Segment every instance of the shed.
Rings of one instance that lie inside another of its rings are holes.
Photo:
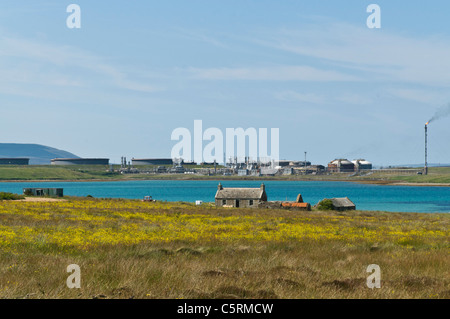
[[[0,165],[29,165],[29,158],[0,158]]]
[[[311,210],[311,206],[309,203],[305,203],[301,194],[298,194],[295,202],[282,202],[281,205],[282,208],[300,210],[305,210],[309,211]]]
[[[63,188],[24,188],[23,190],[23,194],[25,195],[34,196],[50,196],[63,197]]]
[[[354,210],[356,209],[356,205],[347,197],[343,198],[334,198],[328,199],[332,202],[333,208],[334,210],[339,211],[350,210]]]
[[[258,207],[259,204],[267,201],[267,195],[265,191],[265,185],[263,184],[258,188],[223,188],[220,182],[215,197],[215,203],[217,207]]]

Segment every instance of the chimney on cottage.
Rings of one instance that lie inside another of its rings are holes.
[[[219,183],[218,186],[218,190],[222,190],[223,188],[221,183]]]
[[[265,186],[263,182],[260,187],[261,190],[265,191]]]

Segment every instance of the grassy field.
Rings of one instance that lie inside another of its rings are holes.
[[[108,167],[104,166],[52,166],[48,165],[36,166],[2,166],[0,168],[0,180],[13,180],[17,181],[28,180],[73,180],[112,179],[121,178],[121,174],[107,172]]]
[[[450,183],[450,167],[434,167],[429,169],[428,175],[421,175],[399,176],[393,176],[387,177],[391,180],[393,180],[411,183]]]
[[[374,212],[301,212],[297,211],[217,208],[206,205],[200,206],[184,203],[145,203],[134,200],[109,200],[70,198],[66,201],[44,202],[0,201],[0,298],[446,298],[450,298],[449,251],[449,228],[450,216],[446,214],[409,214]],[[66,287],[67,267],[72,263],[81,267],[81,289],[70,289]],[[370,289],[366,286],[367,268],[372,263],[381,267],[381,289]]]

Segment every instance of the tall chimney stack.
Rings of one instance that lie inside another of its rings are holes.
[[[427,155],[427,131],[428,123],[426,123],[425,126],[425,161],[424,174],[426,175],[428,174],[428,170]]]

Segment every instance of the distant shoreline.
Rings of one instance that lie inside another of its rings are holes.
[[[155,180],[178,181],[199,181],[218,180],[241,181],[292,181],[313,182],[317,181],[330,182],[347,182],[364,184],[398,186],[409,186],[432,187],[450,187],[450,183],[430,183],[416,182],[418,183],[410,182],[391,181],[383,180],[350,180],[328,179],[290,179],[272,178],[268,177],[264,178],[236,178],[228,177],[224,179],[219,176],[215,178],[163,178],[129,179],[78,179],[58,180],[54,179],[38,180],[0,180],[0,183],[33,183],[46,182],[44,183],[53,182],[113,182],[136,181],[150,181]]]
[[[347,181],[349,182],[353,182],[363,184],[385,185],[394,186],[418,186],[425,187],[423,186],[434,187],[450,187],[450,183],[427,183],[419,182],[415,183],[413,182],[409,182],[389,181],[380,180],[378,181]]]

